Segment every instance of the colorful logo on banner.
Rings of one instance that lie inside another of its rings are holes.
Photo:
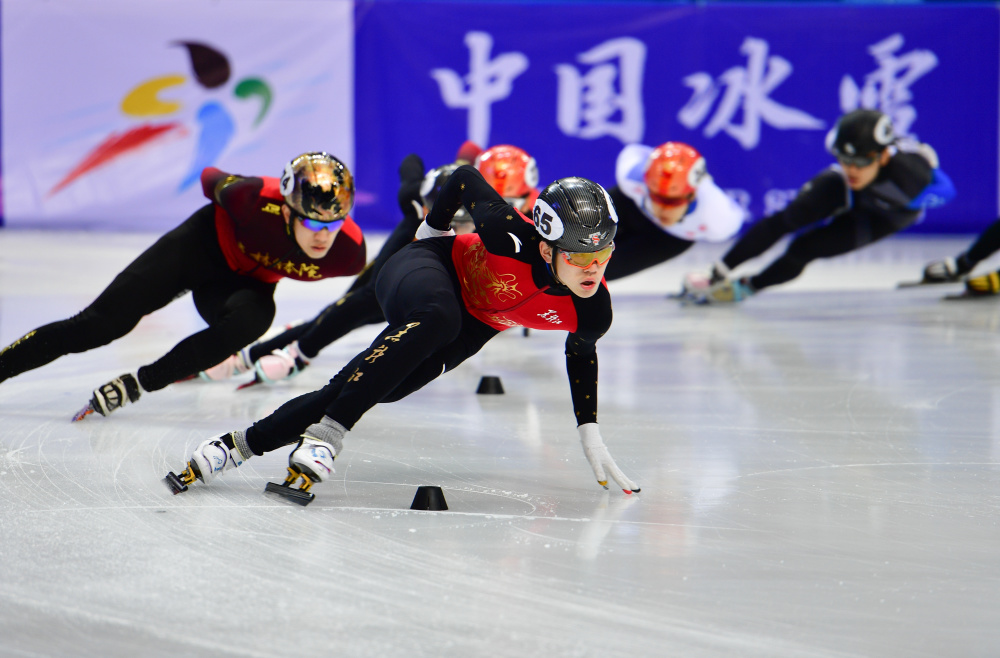
[[[187,127],[179,121],[166,121],[162,123],[143,123],[125,131],[112,133],[73,167],[48,193],[53,196],[79,179],[137,149],[168,137],[187,134]],[[201,171],[206,167],[213,165],[236,133],[236,122],[220,100],[212,99],[203,103],[196,113],[197,144],[192,162],[178,189],[183,191],[199,180]],[[121,109],[126,115],[138,118],[169,117],[181,111],[181,103],[161,97],[161,92],[190,82],[187,75],[169,74],[146,80],[129,91],[121,102]],[[230,62],[225,54],[206,44],[191,42],[173,42],[186,48],[190,58],[196,83],[208,90],[218,89],[227,83],[231,76]],[[265,80],[253,76],[238,81],[233,90],[234,96],[241,100],[256,100],[260,105],[252,126],[257,127],[267,114],[272,102],[273,92]]]

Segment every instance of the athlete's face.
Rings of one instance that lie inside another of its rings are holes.
[[[678,205],[664,205],[659,203],[654,199],[650,198],[650,209],[655,218],[662,226],[667,227],[674,225],[682,219],[686,214],[690,206],[690,202],[684,202]]]
[[[849,188],[854,191],[860,191],[872,183],[878,175],[881,167],[887,165],[890,158],[890,154],[888,150],[883,150],[881,154],[871,153],[871,163],[860,165],[856,163],[852,164],[842,161],[840,163],[845,175]]]
[[[315,228],[322,229],[318,231],[311,230],[301,217],[293,217],[289,206],[283,205],[283,212],[286,222],[292,226],[292,233],[297,244],[309,258],[318,260],[326,256],[333,244],[342,222],[338,221],[330,223],[328,227],[312,222],[307,222]]]
[[[557,278],[575,295],[582,298],[592,297],[598,290],[610,258],[603,263],[598,263],[596,256],[588,266],[581,268],[570,264],[548,244],[543,241],[540,244],[540,252],[544,260],[552,265]]]

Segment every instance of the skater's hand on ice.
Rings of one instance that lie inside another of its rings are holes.
[[[578,426],[584,453],[592,468],[599,484],[607,489],[608,473],[626,494],[641,491],[639,487],[622,472],[613,459],[604,443],[597,423],[589,423]]]

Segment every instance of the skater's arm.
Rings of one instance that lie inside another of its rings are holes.
[[[475,221],[478,231],[480,222],[491,208],[504,206],[515,212],[491,186],[485,181],[480,172],[470,165],[462,165],[449,178],[427,216],[426,223],[432,228],[438,231],[447,231],[451,226],[451,219],[463,204]]]
[[[565,345],[566,366],[577,424],[597,423],[598,362],[596,346],[597,342],[610,328],[612,317],[610,295],[606,286],[602,285],[594,296],[586,299],[574,297],[574,304],[577,314],[577,326],[576,331],[568,335]]]

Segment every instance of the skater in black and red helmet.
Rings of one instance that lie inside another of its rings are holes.
[[[251,458],[293,443],[286,489],[302,476],[305,488],[328,477],[346,434],[374,404],[399,400],[466,360],[501,331],[516,326],[568,332],[565,350],[571,396],[583,450],[601,486],[606,486],[609,475],[628,494],[639,489],[617,466],[605,446],[597,422],[597,340],[609,329],[612,318],[611,299],[602,276],[614,249],[617,216],[607,192],[597,183],[581,178],[562,178],[542,190],[533,208],[533,225],[500,196],[473,166],[461,166],[452,175],[417,234],[421,239],[403,248],[386,263],[377,281],[377,296],[389,324],[368,348],[356,356],[323,389],[295,398],[252,426],[204,441],[194,452],[182,476],[167,476],[176,493],[198,478],[206,482]],[[451,217],[464,205],[475,223],[476,233],[450,236]]]
[[[0,352],[0,382],[68,354],[83,352],[107,344],[129,333],[142,317],[163,307],[188,290],[208,328],[184,339],[159,360],[117,378],[95,390],[91,400],[75,419],[96,411],[103,416],[139,399],[142,393],[156,391],[215,364],[264,333],[273,321],[275,283],[283,278],[310,281],[359,273],[365,262],[365,246],[362,232],[348,214],[354,199],[353,177],[345,165],[330,154],[317,152],[300,155],[288,163],[281,178],[237,176],[209,167],[200,174],[203,192],[211,202],[162,237],[121,272],[91,305],[71,318],[34,329]]]

